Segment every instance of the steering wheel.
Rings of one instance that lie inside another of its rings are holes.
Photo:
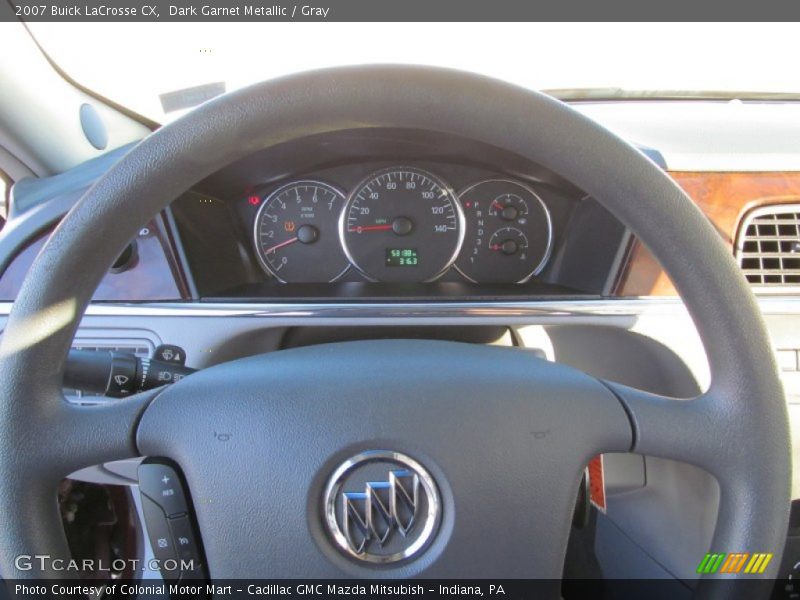
[[[776,576],[788,523],[790,472],[789,429],[783,393],[762,318],[750,289],[714,229],[686,195],[657,166],[631,146],[562,103],[544,95],[481,76],[437,68],[369,66],[316,71],[273,80],[217,98],[150,135],[101,177],[61,222],[33,264],[11,312],[0,348],[0,565],[5,578],[64,577],[50,567],[32,571],[17,569],[16,555],[69,556],[56,502],[56,486],[63,477],[84,466],[136,456],[164,456],[180,464],[192,496],[212,578],[400,577],[463,577],[560,578],[575,499],[584,467],[592,456],[608,452],[633,452],[689,462],[713,474],[720,486],[719,514],[712,545],[717,552],[774,552],[766,577]],[[669,273],[693,318],[706,349],[712,378],[709,391],[683,402],[597,379],[565,365],[550,363],[517,349],[428,341],[363,341],[294,349],[238,360],[206,369],[170,386],[102,406],[81,407],[66,403],[61,391],[64,362],[82,315],[103,275],[140,227],[172,199],[221,167],[263,148],[303,136],[336,130],[375,127],[426,129],[474,139],[515,152],[560,174],[600,201],[644,242]],[[357,556],[390,528],[397,552],[372,551],[373,562]],[[386,525],[359,522],[359,506],[367,498]],[[214,443],[214,431],[231,433],[227,444]],[[392,500],[375,504],[387,490]]]

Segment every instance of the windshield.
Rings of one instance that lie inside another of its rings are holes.
[[[29,28],[50,57],[78,83],[157,122],[166,122],[212,96],[259,81],[299,71],[338,65],[372,63],[409,63],[451,67],[484,74],[535,89],[546,90],[563,99],[661,98],[800,99],[800,80],[796,68],[796,24],[690,24],[414,23],[156,23],[147,25],[120,23],[30,23]]]

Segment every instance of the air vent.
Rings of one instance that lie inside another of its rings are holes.
[[[736,256],[748,282],[755,287],[776,288],[800,286],[800,204],[783,205],[763,207],[753,210],[743,220],[736,243]]]

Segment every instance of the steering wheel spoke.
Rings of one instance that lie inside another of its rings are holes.
[[[95,406],[78,406],[68,403],[59,391],[44,392],[39,389],[38,394],[48,394],[47,402],[31,399],[31,411],[26,415],[24,409],[13,418],[0,420],[0,446],[6,466],[5,475],[0,480],[0,498],[5,506],[24,507],[25,518],[6,520],[0,545],[0,556],[9,565],[20,556],[46,555],[53,559],[70,559],[56,498],[59,482],[73,472],[84,467],[139,455],[135,443],[135,432],[142,412],[159,390],[153,390],[108,404]],[[73,577],[74,573],[52,570],[53,560],[42,564],[43,569],[15,570],[14,577]]]
[[[693,463],[703,462],[703,457],[718,451],[719,446],[714,444],[715,424],[709,410],[709,404],[713,404],[713,400],[706,394],[693,399],[679,399],[649,392],[614,382],[605,381],[605,383],[624,405],[631,420],[634,438],[631,451],[638,453]]]
[[[68,424],[69,428],[63,441],[64,449],[63,466],[73,470],[84,466],[139,456],[135,443],[135,434],[139,421],[147,406],[164,389],[153,389],[107,403],[90,406],[71,405],[65,401],[65,413],[62,421]]]
[[[60,393],[54,394],[49,402],[50,408],[46,414],[34,419],[23,419],[12,427],[24,430],[24,444],[17,447],[17,464],[27,472],[60,479],[72,472],[84,467],[110,461],[139,456],[135,443],[135,433],[139,420],[147,405],[161,390],[156,389],[144,392],[108,403],[91,406],[82,406],[69,403]]]
[[[770,435],[770,431],[780,431],[782,423],[768,424],[748,418],[747,409],[737,401],[742,394],[732,392],[729,386],[714,385],[706,392],[695,398],[687,400],[671,398],[611,382],[605,382],[624,405],[630,417],[634,433],[633,452],[676,460],[700,467],[715,477],[720,487],[719,523],[733,523],[752,519],[770,499],[783,494],[783,482],[776,481],[769,465],[763,464],[760,451],[765,446],[772,446],[771,452],[778,456],[788,456],[785,437]],[[717,527],[711,548],[723,551],[731,548],[757,552],[779,553],[782,547],[770,545],[753,545],[755,531],[733,528]],[[721,597],[748,596],[753,590],[747,587],[737,588],[728,586],[720,588]],[[779,565],[770,565],[768,573],[775,574]],[[771,532],[760,532],[764,539],[771,538]],[[782,508],[788,516],[789,502]],[[763,402],[764,398],[754,398],[752,402]],[[748,477],[740,477],[741,472],[748,472]],[[735,445],[730,443],[731,439],[739,440]]]

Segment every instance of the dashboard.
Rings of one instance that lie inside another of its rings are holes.
[[[111,269],[94,296],[97,301],[199,300],[203,301],[448,300],[521,300],[543,297],[587,297],[675,295],[674,288],[644,247],[597,202],[557,174],[498,148],[429,131],[364,129],[321,134],[258,151],[210,176],[179,196],[131,242],[130,260]],[[126,151],[125,147],[55,177],[20,181],[14,188],[14,216],[0,237],[0,300],[12,300],[50,230],[96,178]],[[724,173],[670,172],[713,221],[733,253],[739,225],[752,210],[776,203],[797,203],[797,173]]]
[[[613,283],[614,263],[627,240],[625,228],[597,203],[560,177],[505,151],[468,140],[448,138],[432,132],[378,129],[336,132],[303,139],[261,151],[207,178],[171,204],[176,236],[184,249],[188,268],[200,298],[347,298],[405,297],[445,298],[603,294]]]
[[[557,174],[505,150],[429,131],[375,129],[328,132],[257,151],[213,174],[182,193],[136,237],[108,273],[95,296],[95,301],[192,300],[206,301],[405,300],[517,300],[536,297],[598,297],[613,291],[630,238],[626,228],[597,202]],[[91,184],[128,149],[124,147],[50,179],[20,181],[13,189],[13,217],[0,238],[0,300],[12,300],[50,230]]]

